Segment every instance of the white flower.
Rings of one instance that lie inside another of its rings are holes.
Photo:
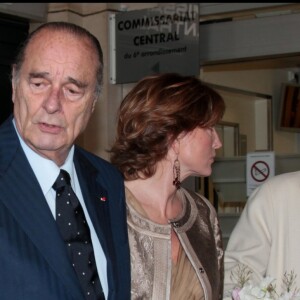
[[[240,290],[239,295],[240,300],[245,300],[264,299],[264,300],[271,299],[269,300],[274,299],[271,297],[271,293],[268,291],[267,286],[264,285],[264,283],[262,283],[258,286],[254,286],[251,284],[247,284]]]
[[[279,295],[276,291],[275,279],[269,276],[265,277],[262,281],[257,284],[253,283],[251,279],[252,271],[247,267],[238,265],[237,269],[231,274],[231,278],[237,280],[236,287],[231,291],[231,299],[234,300],[292,300],[300,300],[300,292],[297,288],[293,288],[295,281],[296,276],[292,270],[290,273],[285,273],[282,280],[285,290]],[[230,298],[227,294],[223,299],[229,300]]]
[[[277,299],[280,300],[300,300],[300,295],[299,293],[289,292],[285,292]]]

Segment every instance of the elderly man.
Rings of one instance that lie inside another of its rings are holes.
[[[127,234],[123,179],[119,172],[110,164],[102,159],[74,145],[74,141],[85,128],[93,111],[101,89],[103,68],[102,50],[98,40],[86,30],[78,26],[62,22],[46,23],[29,35],[13,66],[12,79],[14,111],[12,116],[0,126],[0,300],[117,299],[130,299],[130,260]]]

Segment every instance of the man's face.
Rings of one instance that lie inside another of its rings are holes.
[[[96,73],[98,61],[95,52],[85,39],[75,37],[67,33],[48,30],[43,30],[31,41],[26,50],[24,62],[18,75],[13,74],[13,91],[14,115],[19,133],[28,146],[41,155],[54,161],[59,165],[63,163],[75,139],[85,128],[94,108],[95,102]]]

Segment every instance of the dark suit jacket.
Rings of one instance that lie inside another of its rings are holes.
[[[65,246],[60,236],[57,226],[37,180],[22,149],[10,117],[0,128],[0,300],[55,300],[84,299],[75,273],[69,261]],[[74,157],[76,170],[88,211],[107,259],[107,264],[109,291],[109,299],[130,299],[130,259],[127,232],[124,189],[122,177],[118,171],[110,164],[104,160],[76,146]],[[100,197],[105,197],[107,201],[101,201]]]

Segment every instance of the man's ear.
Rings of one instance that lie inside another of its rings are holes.
[[[96,98],[95,98],[92,105],[92,113],[93,113],[95,109],[95,105],[96,105],[98,99]]]
[[[16,78],[16,71],[15,67],[16,68],[14,64],[12,67],[12,75],[11,79],[12,85],[12,102],[14,102],[15,97],[16,83],[17,79]]]

